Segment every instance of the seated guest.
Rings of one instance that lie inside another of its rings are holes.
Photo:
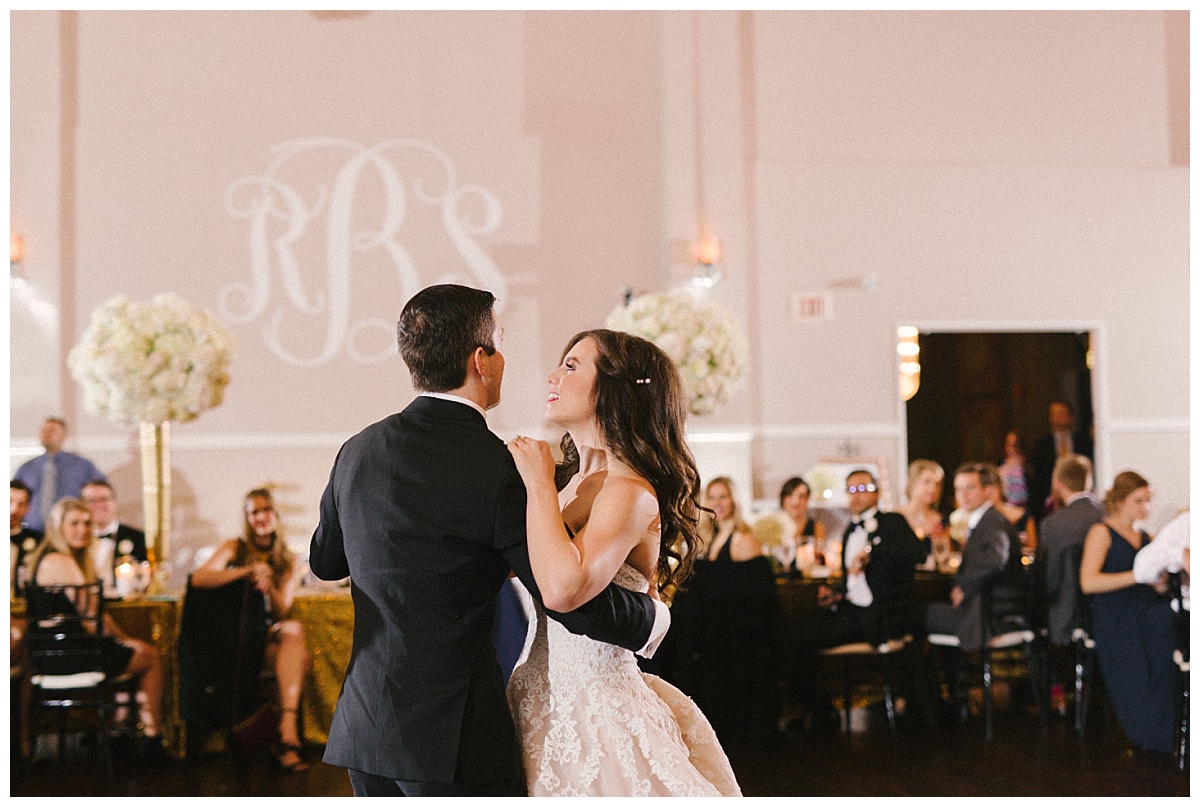
[[[115,581],[115,569],[120,558],[130,555],[138,561],[145,561],[148,557],[144,532],[119,522],[117,515],[116,495],[112,486],[104,479],[93,479],[84,485],[81,498],[89,507],[93,515],[97,536],[94,559],[99,577],[104,581],[106,594],[112,596],[116,594]]]
[[[758,520],[754,526],[755,535],[764,548],[776,558],[783,569],[813,565],[817,548],[824,552],[825,536],[825,527],[809,515],[810,486],[801,477],[793,477],[785,482],[781,488],[779,499],[781,509]],[[798,552],[801,547],[810,547],[806,553]]]
[[[769,744],[775,737],[779,712],[778,676],[775,655],[779,614],[778,595],[769,562],[753,532],[739,516],[732,480],[718,476],[707,484],[703,504],[714,512],[703,512],[698,531],[706,547],[684,589],[676,593],[671,605],[673,626],[655,657],[662,657],[661,675],[692,697],[708,719],[724,745]]]
[[[1177,667],[1172,660],[1176,644],[1174,615],[1168,602],[1150,586],[1138,583],[1133,570],[1136,553],[1150,542],[1150,536],[1134,526],[1148,517],[1151,493],[1148,481],[1134,471],[1119,473],[1104,498],[1106,518],[1090,528],[1085,539],[1080,575],[1081,590],[1091,598],[1092,634],[1104,682],[1126,736],[1137,749],[1167,754],[1173,751]]]
[[[96,582],[97,578],[90,549],[94,538],[92,514],[86,504],[78,499],[65,498],[58,501],[50,511],[45,538],[29,559],[30,581],[37,586],[78,586]],[[148,643],[126,636],[106,611],[104,618],[106,664],[112,675],[129,674],[139,679],[137,701],[142,736],[138,739],[143,754],[161,758],[164,753],[159,736],[164,679],[159,652]],[[62,613],[66,607],[79,612],[91,611],[95,604],[84,602],[62,603],[37,596],[35,588],[29,604],[29,619],[38,618],[40,614]]]
[[[25,560],[42,539],[42,533],[28,527],[25,520],[30,508],[31,493],[29,487],[19,479],[12,479],[10,483],[10,592],[12,596],[21,596],[27,571]]]
[[[1088,532],[1093,525],[1104,519],[1103,505],[1090,493],[1092,474],[1090,461],[1081,455],[1068,455],[1058,460],[1054,468],[1051,491],[1056,505],[1054,512],[1042,521],[1037,556],[1037,564],[1044,587],[1050,643],[1057,645],[1071,644],[1073,631],[1082,626],[1076,618],[1080,608],[1079,570],[1075,563]]]
[[[1185,508],[1163,527],[1151,542],[1138,551],[1135,556],[1133,570],[1135,579],[1138,583],[1150,585],[1161,593],[1166,593],[1166,579],[1168,574],[1182,573],[1182,607],[1190,612],[1190,510]]]
[[[311,661],[301,622],[287,619],[301,575],[296,557],[287,546],[280,533],[278,517],[270,491],[261,488],[249,491],[244,500],[244,537],[226,541],[217,548],[205,563],[191,575],[191,585],[196,588],[218,588],[239,579],[249,579],[263,596],[270,625],[268,634],[267,663],[272,665],[278,686],[281,711],[279,725],[280,749],[277,760],[282,770],[299,773],[309,767],[300,757],[301,745],[298,729],[298,709],[303,683]]]
[[[1075,630],[1088,626],[1083,609],[1087,608],[1079,588],[1078,563],[1087,531],[1104,517],[1103,505],[1091,493],[1092,473],[1090,460],[1081,455],[1067,455],[1057,460],[1052,477],[1051,494],[1056,507],[1040,524],[1034,577],[1041,588],[1038,608],[1042,609],[1050,645],[1050,705],[1057,713],[1066,714],[1066,685],[1074,679],[1074,655],[1057,652],[1054,648],[1071,645]]]
[[[938,463],[927,459],[916,459],[909,464],[906,491],[907,502],[899,511],[906,519],[918,538],[929,538],[931,551],[923,567],[930,569],[936,568],[937,559],[946,556],[951,549],[947,519],[938,508],[942,493],[944,471]]]
[[[956,502],[966,515],[967,536],[960,565],[955,575],[949,602],[930,603],[925,613],[925,627],[928,634],[955,634],[960,641],[959,653],[971,653],[981,649],[983,642],[982,607],[981,594],[985,586],[999,580],[993,589],[992,632],[1000,632],[1011,622],[1023,619],[1027,593],[1021,570],[1021,544],[1014,525],[992,505],[999,495],[1000,480],[995,466],[988,463],[965,463],[957,469],[954,479]],[[965,718],[966,698],[965,683],[958,653],[950,653],[939,665],[950,688],[960,719]]]
[[[879,492],[875,478],[869,471],[860,469],[850,473],[846,478],[848,505],[853,517],[842,539],[842,566],[847,570],[844,580],[836,590],[823,584],[818,591],[818,602],[824,609],[817,617],[795,625],[790,629],[789,650],[792,655],[789,679],[793,693],[806,707],[809,731],[817,732],[829,729],[833,718],[832,705],[823,683],[818,650],[845,644],[866,641],[874,644],[909,633],[913,628],[912,602],[915,568],[929,554],[929,540],[918,538],[902,514],[878,511]]]

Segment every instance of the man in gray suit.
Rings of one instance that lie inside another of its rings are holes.
[[[1035,578],[1040,586],[1049,641],[1052,648],[1072,645],[1074,631],[1085,626],[1084,611],[1088,606],[1079,588],[1079,568],[1084,540],[1089,529],[1104,518],[1104,506],[1092,493],[1092,465],[1086,456],[1071,454],[1058,459],[1053,470],[1051,491],[1056,507],[1039,525]],[[1074,655],[1054,652],[1049,655],[1051,676],[1050,703],[1055,711],[1065,715],[1067,683],[1073,679]]]
[[[1086,535],[1091,526],[1101,521],[1104,516],[1103,506],[1090,491],[1092,480],[1092,463],[1083,455],[1069,455],[1059,459],[1054,467],[1051,491],[1058,508],[1039,524],[1038,566],[1044,575],[1049,639],[1052,644],[1065,645],[1071,643],[1073,630],[1079,626],[1077,611],[1084,605],[1079,588],[1079,555]]]
[[[960,653],[979,651],[983,646],[982,593],[986,585],[992,585],[992,632],[1005,630],[1005,623],[1023,616],[1027,589],[1022,585],[1021,544],[1015,526],[990,504],[1001,482],[996,466],[988,463],[966,463],[957,469],[954,479],[955,496],[959,507],[967,512],[969,532],[949,602],[932,603],[926,612],[925,623],[927,634],[952,634],[958,636]],[[954,653],[942,666],[951,684],[958,707],[966,705],[958,653]]]

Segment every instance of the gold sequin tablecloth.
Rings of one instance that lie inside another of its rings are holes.
[[[303,626],[307,645],[312,657],[312,668],[306,681],[301,702],[303,740],[308,744],[325,744],[351,652],[354,619],[353,606],[349,588],[332,591],[299,590],[288,617],[299,621]]]

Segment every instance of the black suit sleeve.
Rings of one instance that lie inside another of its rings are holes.
[[[146,561],[148,556],[145,533],[143,531],[132,528],[127,528],[122,525],[118,531],[126,532],[126,536],[132,541],[133,546],[132,555],[139,561]]]
[[[344,547],[344,540],[335,499],[335,482],[338,465],[336,460],[327,485],[321,499],[319,509],[319,523],[310,542],[309,567],[315,576],[323,580],[341,580],[350,574]]]
[[[648,642],[654,624],[655,608],[652,598],[645,594],[629,591],[611,582],[599,595],[571,612],[561,613],[547,609],[547,614],[573,633],[587,636],[595,640],[637,651]],[[517,577],[540,604],[541,598],[530,564],[526,539],[526,493],[519,477],[505,484],[497,511],[496,534],[497,544]]]

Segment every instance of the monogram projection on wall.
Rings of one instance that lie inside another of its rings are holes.
[[[472,184],[461,184],[451,159],[433,143],[404,138],[385,141],[369,147],[335,137],[289,140],[272,149],[274,158],[262,175],[239,178],[226,189],[225,207],[233,217],[247,221],[251,281],[227,283],[219,292],[218,311],[232,325],[265,320],[261,332],[267,349],[282,361],[302,368],[327,364],[343,352],[354,362],[371,363],[395,356],[393,319],[355,314],[369,298],[384,295],[404,302],[426,285],[439,282],[463,282],[493,291],[503,311],[509,283],[476,239],[494,232],[501,225],[501,204],[491,190]],[[422,272],[411,248],[431,235],[445,243],[460,266]],[[355,282],[367,260],[383,266],[396,283],[394,290],[375,287],[374,281]],[[320,346],[287,344],[301,324],[319,322],[325,335]],[[434,224],[418,232],[412,224],[419,204],[431,210]],[[380,348],[364,347],[364,343],[388,345]]]

